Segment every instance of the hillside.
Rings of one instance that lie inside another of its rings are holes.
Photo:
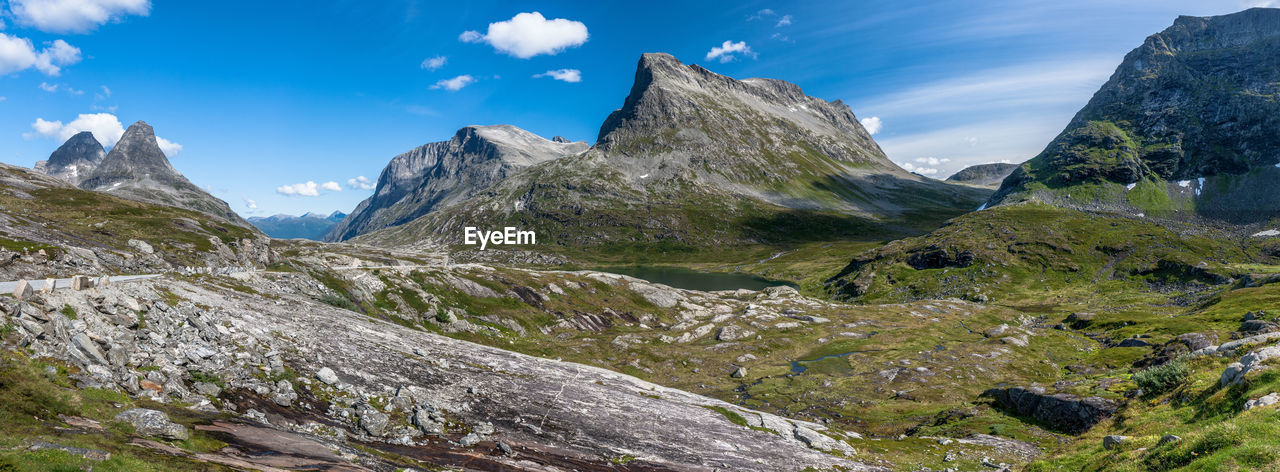
[[[1280,183],[1280,101],[1280,9],[1256,8],[1217,17],[1179,17],[1170,28],[1148,37],[1142,45],[1127,54],[1110,79],[1076,115],[1064,131],[1038,155],[1013,173],[990,200],[989,206],[1027,201],[1040,201],[1071,208],[1181,219],[1198,217],[1238,224],[1264,223],[1280,212],[1280,198],[1266,190]]]

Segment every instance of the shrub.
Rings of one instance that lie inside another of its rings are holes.
[[[356,304],[346,297],[334,294],[324,294],[319,300],[319,301],[336,307],[358,312],[359,310]]]
[[[1169,392],[1186,383],[1190,375],[1190,369],[1184,359],[1180,358],[1162,365],[1149,368],[1134,374],[1132,378],[1142,390],[1145,396],[1154,396]]]

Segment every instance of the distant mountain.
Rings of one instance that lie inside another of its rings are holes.
[[[946,181],[974,185],[990,187],[996,187],[1000,186],[1003,180],[1019,166],[1017,164],[1001,163],[992,163],[970,166],[961,170],[946,179]]]
[[[41,161],[37,162],[34,169],[38,172],[65,180],[77,185],[101,163],[107,153],[103,147],[95,138],[91,132],[83,131],[74,135],[52,153],[47,161]]]
[[[226,203],[193,184],[174,169],[159,147],[152,127],[141,120],[128,127],[122,137],[91,173],[83,176],[78,185],[82,189],[106,192],[119,197],[146,202],[175,206],[203,212],[224,221],[248,227],[248,223],[236,214]]]
[[[487,188],[518,170],[532,165],[585,151],[589,146],[584,142],[569,142],[563,138],[548,140],[513,125],[470,126],[460,129],[450,140],[426,144],[394,157],[379,177],[373,196],[360,203],[348,218],[335,227],[326,239],[330,241],[339,241],[380,229],[403,224],[434,210],[447,207]]]
[[[586,152],[537,164],[512,175],[463,202],[429,212],[413,222],[367,235],[363,241],[379,244],[413,244],[424,239],[459,244],[463,226],[497,227],[516,226],[539,231],[539,241],[568,246],[661,243],[669,247],[747,244],[851,235],[899,234],[928,231],[946,219],[978,206],[988,194],[986,190],[935,181],[908,173],[891,163],[845,104],[806,96],[797,85],[774,79],[733,79],[694,65],[684,65],[668,54],[644,54],[638,64],[634,85],[622,106],[603,121],[596,146]]]
[[[247,221],[272,238],[283,239],[299,239],[320,240],[348,215],[344,213],[336,211],[326,216],[309,212],[299,216],[280,214],[267,217],[249,217]]]
[[[1142,45],[1127,54],[1110,79],[1041,154],[1018,168],[992,198],[990,205],[1039,200],[1070,208],[1165,217],[1203,217],[1240,223],[1267,221],[1280,213],[1280,193],[1274,191],[1280,184],[1280,51],[1280,9],[1255,8],[1233,14],[1211,17],[1178,17],[1170,28],[1148,37]]]

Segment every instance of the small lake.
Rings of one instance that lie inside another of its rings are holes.
[[[738,273],[704,272],[689,269],[669,267],[647,266],[621,266],[598,269],[599,271],[625,275],[682,289],[705,291],[730,290],[743,289],[758,290],[775,286],[796,286],[789,282],[769,279],[749,274]]]

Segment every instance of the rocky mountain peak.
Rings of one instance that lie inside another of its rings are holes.
[[[36,164],[35,170],[42,173],[63,179],[74,184],[78,184],[97,167],[104,157],[106,153],[103,147],[96,139],[91,132],[83,131],[72,136],[51,154],[47,161],[41,161]]]
[[[189,181],[173,167],[159,146],[153,128],[143,121],[138,121],[127,128],[122,137],[94,170],[78,184],[81,189],[102,191],[124,198],[186,208],[206,213],[223,221],[249,227],[248,223],[240,217],[224,202]]]
[[[713,163],[720,167],[744,165],[754,169],[744,171],[749,174],[769,166],[753,154],[771,155],[814,152],[848,164],[866,165],[890,173],[898,172],[847,106],[839,101],[828,101],[808,96],[796,85],[782,80],[755,78],[739,80],[713,72],[695,64],[684,64],[669,54],[647,53],[639,60],[633,86],[622,107],[611,113],[601,126],[596,146],[599,151],[629,154],[684,152],[721,155],[725,161]],[[730,159],[732,154],[744,154],[741,159]]]
[[[520,169],[586,151],[589,146],[584,142],[552,141],[512,125],[472,125],[459,129],[451,139],[423,145],[394,157],[379,176],[373,196],[362,202],[326,236],[326,240],[339,241],[382,228],[399,225],[433,210],[451,205],[488,187]]]

